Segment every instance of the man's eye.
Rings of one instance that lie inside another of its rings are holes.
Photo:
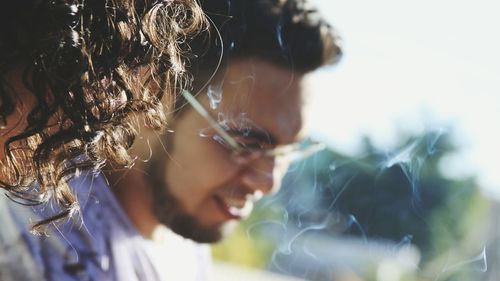
[[[256,150],[263,149],[264,147],[261,143],[257,142],[239,142],[241,146],[247,149],[252,150]]]
[[[267,149],[271,147],[271,144],[267,143],[264,142],[258,139],[239,136],[241,137],[235,137],[235,140],[243,147],[250,150],[258,150]]]

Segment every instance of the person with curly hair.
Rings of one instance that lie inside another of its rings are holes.
[[[137,135],[137,122],[156,131],[166,126],[166,113],[181,88],[186,87],[189,81],[185,66],[192,57],[187,43],[206,26],[205,18],[196,0],[27,0],[23,1],[1,1],[0,11],[0,188],[4,190],[0,200],[0,218],[5,227],[0,232],[0,280],[73,280],[65,275],[71,271],[51,272],[33,243],[37,240],[19,226],[19,221],[34,220],[35,229],[79,212],[81,208],[70,182],[74,177],[84,173],[97,173],[105,166],[114,168],[132,166],[134,159],[129,150]],[[36,217],[26,214],[11,201],[43,209],[42,215]],[[97,280],[109,280],[103,277]]]
[[[280,182],[290,163],[311,154],[324,146],[305,137],[303,128],[304,120],[304,105],[307,101],[305,85],[308,75],[321,67],[334,65],[342,56],[339,39],[333,29],[309,0],[214,0],[202,2],[202,8],[218,28],[212,34],[220,33],[220,37],[213,36],[207,41],[200,39],[190,45],[196,53],[204,54],[188,66],[194,77],[192,91],[182,91],[182,98],[178,99],[167,131],[160,138],[150,137],[149,147],[141,155],[150,161],[136,163],[134,169],[111,172],[108,177],[112,192],[105,189],[95,189],[93,193],[103,206],[113,201],[122,220],[113,229],[120,229],[121,223],[132,229],[127,236],[119,236],[125,239],[143,240],[143,251],[152,256],[158,270],[167,280],[205,280],[206,268],[210,265],[207,245],[198,243],[215,243],[225,238],[238,223],[250,215],[254,203],[264,196],[277,192]],[[92,229],[97,229],[97,225],[86,225]]]

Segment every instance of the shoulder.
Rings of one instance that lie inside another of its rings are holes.
[[[42,268],[39,263],[39,256],[40,252],[36,250],[37,246],[40,242],[37,237],[29,233],[29,218],[30,210],[28,207],[19,205],[7,198],[4,192],[0,192],[0,221],[2,224],[0,231],[0,280],[10,281],[11,280],[44,280]]]

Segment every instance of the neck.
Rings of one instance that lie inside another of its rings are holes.
[[[133,224],[137,229],[145,238],[152,239],[154,238],[154,232],[161,224],[153,213],[153,199],[151,189],[148,185],[145,180],[146,175],[142,166],[138,165],[132,169],[128,169],[117,171],[109,171],[105,173],[110,183],[112,190],[118,201]]]

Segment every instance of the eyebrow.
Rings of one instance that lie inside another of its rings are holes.
[[[262,142],[266,142],[272,146],[276,146],[278,142],[274,136],[267,132],[263,130],[258,130],[250,128],[240,129],[233,128],[225,129],[215,120],[197,100],[188,90],[184,90],[180,92],[188,101],[198,113],[206,119],[209,123],[225,140],[229,142],[231,146],[237,149],[239,148],[239,146],[231,135],[236,135],[248,137],[253,138]]]

